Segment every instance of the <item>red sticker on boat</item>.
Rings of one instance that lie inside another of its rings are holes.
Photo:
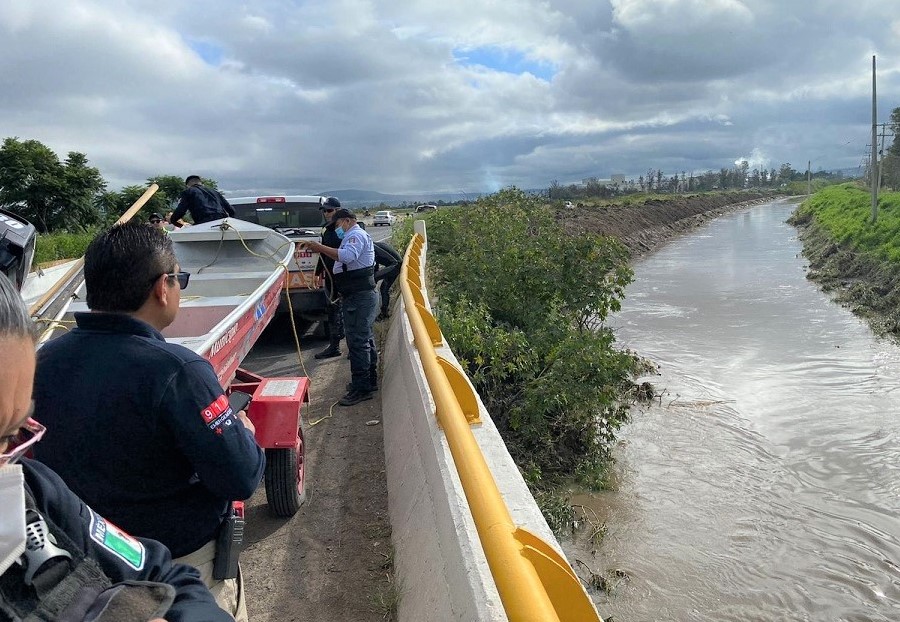
[[[229,409],[229,404],[227,396],[223,395],[220,396],[208,406],[202,410],[201,414],[203,419],[206,424],[210,424],[227,410]]]

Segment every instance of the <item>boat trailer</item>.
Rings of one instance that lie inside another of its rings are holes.
[[[266,460],[265,477],[265,489],[270,510],[278,517],[290,517],[296,513],[306,496],[304,440],[301,422],[302,405],[309,403],[309,377],[262,377],[238,367],[234,380],[228,388],[228,392],[241,391],[253,396],[246,413],[256,428],[256,441],[265,451]]]

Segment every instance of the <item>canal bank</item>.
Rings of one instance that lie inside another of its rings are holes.
[[[900,338],[900,239],[895,239],[900,213],[900,193],[884,193],[879,203],[879,216],[874,225],[871,221],[871,200],[868,190],[848,184],[821,191],[803,203],[788,221],[798,228],[803,245],[803,254],[809,261],[808,277],[830,294],[836,301],[867,321],[876,334]]]
[[[653,251],[672,239],[725,214],[777,198],[772,192],[754,191],[730,191],[724,192],[649,198],[642,202],[583,206],[573,210],[560,210],[558,217],[565,230],[572,235],[587,232],[615,237],[623,243],[633,258]]]

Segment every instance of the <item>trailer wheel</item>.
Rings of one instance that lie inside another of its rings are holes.
[[[265,450],[266,456],[265,485],[267,498],[270,509],[276,516],[288,518],[295,514],[306,498],[304,448],[302,432],[299,432],[295,448],[271,448]]]

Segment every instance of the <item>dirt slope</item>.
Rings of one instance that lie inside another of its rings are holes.
[[[567,231],[574,233],[589,231],[619,238],[634,256],[654,249],[673,237],[725,213],[757,203],[772,200],[773,194],[749,191],[708,195],[675,196],[664,199],[653,199],[641,205],[586,206],[571,210],[559,210],[559,219]]]

